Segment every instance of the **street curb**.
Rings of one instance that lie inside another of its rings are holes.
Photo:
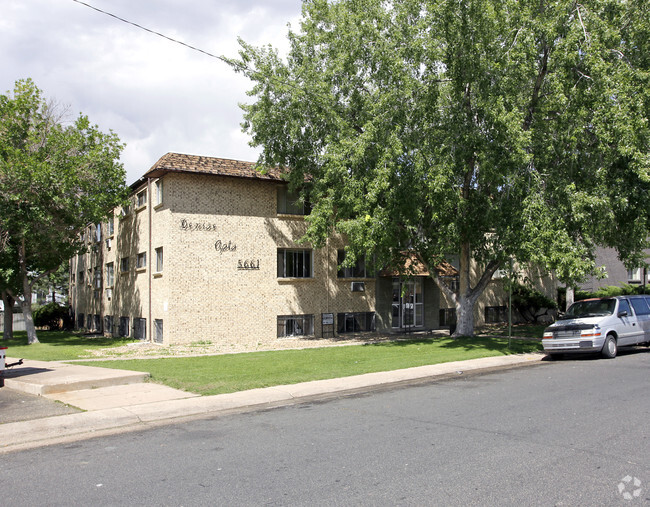
[[[26,421],[7,423],[0,425],[0,455],[4,453],[139,429],[161,424],[169,424],[190,418],[196,418],[282,406],[337,395],[347,395],[401,384],[472,373],[477,373],[519,366],[540,364],[545,354],[537,353],[483,358],[430,365],[385,372],[370,373],[348,377],[312,381],[296,384],[275,386],[219,395],[188,398],[70,414]]]

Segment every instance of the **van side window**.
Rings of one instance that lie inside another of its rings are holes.
[[[645,298],[634,298],[629,301],[634,309],[634,310],[637,315],[645,315],[650,314],[650,309]]]
[[[619,313],[625,311],[626,311],[629,316],[633,315],[631,311],[631,309],[627,300],[623,299],[620,299],[622,300],[619,300],[619,306],[618,311]]]

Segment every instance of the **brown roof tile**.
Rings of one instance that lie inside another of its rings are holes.
[[[281,175],[283,171],[279,168],[268,168],[263,171],[257,170],[256,163],[211,157],[191,155],[176,153],[167,153],[158,160],[142,178],[157,177],[169,172],[177,172],[226,176],[261,180],[284,181]]]

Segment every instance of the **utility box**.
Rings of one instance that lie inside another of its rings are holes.
[[[3,371],[5,368],[5,363],[6,353],[7,347],[0,347],[0,371]]]

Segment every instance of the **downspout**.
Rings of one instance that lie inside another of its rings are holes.
[[[148,328],[149,342],[153,344],[153,332],[152,309],[152,209],[153,205],[151,191],[151,178],[147,178],[148,218],[148,280]]]

